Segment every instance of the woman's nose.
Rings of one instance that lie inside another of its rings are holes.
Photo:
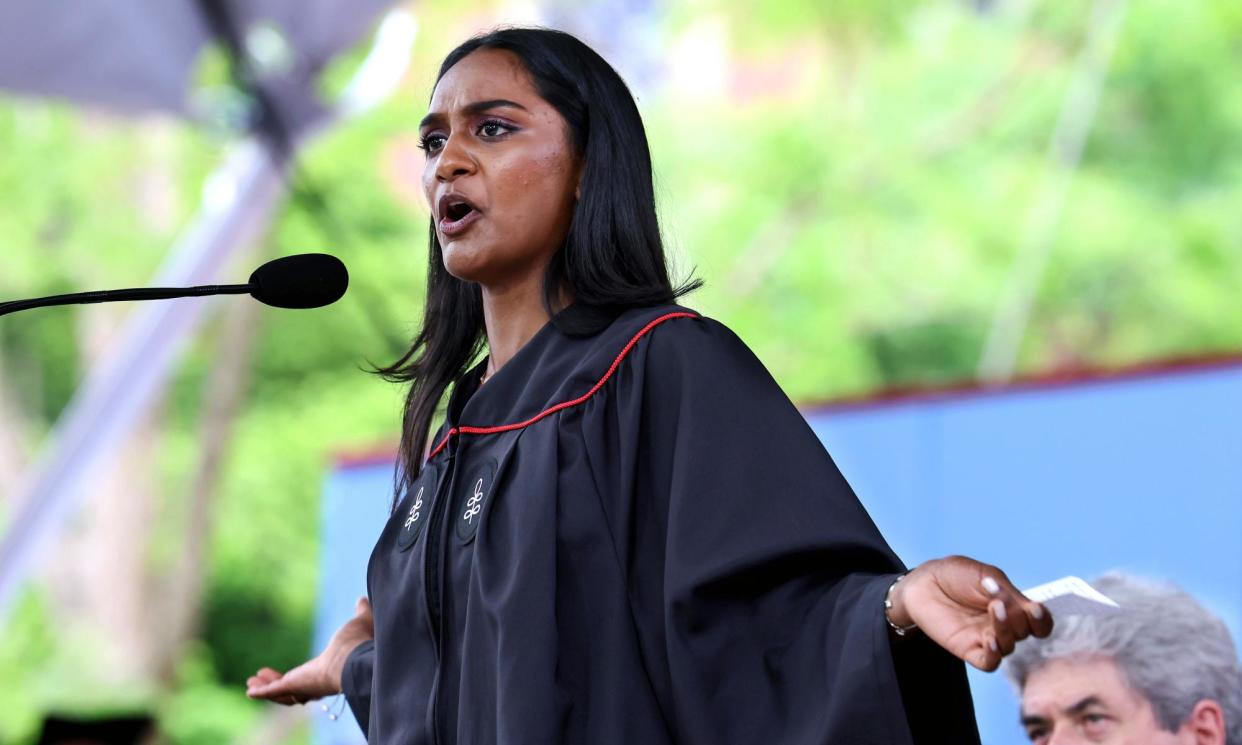
[[[436,175],[439,180],[447,181],[472,172],[474,168],[473,159],[465,147],[461,137],[450,135],[444,144],[436,165]]]

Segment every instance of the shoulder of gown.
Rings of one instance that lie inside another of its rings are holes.
[[[612,392],[584,436],[601,438],[588,449],[624,564],[641,576],[630,590],[648,620],[644,632],[661,647],[679,741],[693,743],[761,741],[859,743],[979,742],[963,664],[923,637],[893,642],[883,615],[883,594],[903,568],[811,427],[749,347],[723,323],[679,308],[664,308],[626,319],[616,338],[645,331],[617,370]]]

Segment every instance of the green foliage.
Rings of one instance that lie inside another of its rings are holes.
[[[77,350],[72,346],[74,314],[70,308],[47,308],[47,312],[30,317],[26,323],[0,326],[0,344],[7,359],[6,372],[15,388],[24,391],[27,404],[41,422],[51,422],[69,401],[80,377]],[[41,290],[50,294],[74,291],[70,288],[63,286],[55,290],[49,289]]]
[[[978,15],[951,4],[926,4],[903,13],[898,35],[841,56],[839,44],[826,42],[836,66],[822,81],[820,95],[792,98],[779,90],[741,110],[680,100],[663,102],[649,112],[666,213],[677,245],[687,248],[710,281],[696,303],[730,323],[752,344],[795,398],[822,398],[889,386],[970,378],[1045,172],[1045,150],[1085,38],[1093,3],[1036,3],[1026,21],[1004,8]],[[1131,3],[1085,155],[1056,224],[1051,259],[1023,350],[1021,369],[1037,370],[1062,364],[1123,364],[1151,357],[1237,348],[1242,342],[1235,306],[1242,248],[1235,230],[1240,191],[1242,79],[1234,75],[1242,50],[1236,11],[1211,3]],[[757,35],[785,11],[764,9],[748,26]],[[807,33],[831,39],[835,26],[809,23]],[[887,29],[879,6],[874,22]]]
[[[1159,3],[1137,4],[1125,27],[1126,41],[1118,53],[1097,134],[1092,143],[1091,158],[1150,188],[1169,189],[1176,193],[1224,185],[1242,158],[1242,143],[1237,136],[1242,127],[1242,78],[1237,74],[1242,28],[1237,11],[1226,12],[1222,3]],[[1169,43],[1169,28],[1177,28],[1178,44]]]
[[[221,743],[236,742],[253,729],[259,718],[265,704],[251,701],[243,695],[244,687],[240,685],[221,685],[219,673],[211,665],[210,658],[215,656],[209,649],[199,646],[187,652],[177,670],[178,684],[174,693],[165,698],[158,713],[160,730],[167,740],[178,745],[217,745]]]
[[[5,628],[5,643],[0,645],[0,679],[6,682],[0,688],[0,742],[19,742],[35,736],[41,724],[42,702],[37,694],[39,671],[46,670],[55,654],[57,642],[53,635],[43,598],[36,592],[25,592],[15,604]]]
[[[235,571],[223,574],[214,584],[204,612],[203,651],[212,663],[210,678],[205,678],[202,682],[234,683],[234,689],[261,667],[267,666],[286,671],[306,660],[311,641],[310,609],[303,607],[299,613],[291,613],[290,603],[284,598],[269,592],[267,587],[259,586],[245,574]]]

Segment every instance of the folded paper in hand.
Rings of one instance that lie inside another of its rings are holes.
[[[1026,597],[1042,604],[1052,613],[1053,617],[1072,615],[1089,615],[1094,616],[1107,615],[1120,612],[1120,605],[1096,590],[1078,576],[1068,576],[1030,589],[1023,592]]]

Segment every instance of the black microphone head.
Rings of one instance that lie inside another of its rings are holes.
[[[349,279],[346,267],[337,257],[326,254],[301,254],[276,259],[266,263],[254,271],[249,280],[252,297],[273,307],[302,309],[326,306],[340,299],[346,292]]]

